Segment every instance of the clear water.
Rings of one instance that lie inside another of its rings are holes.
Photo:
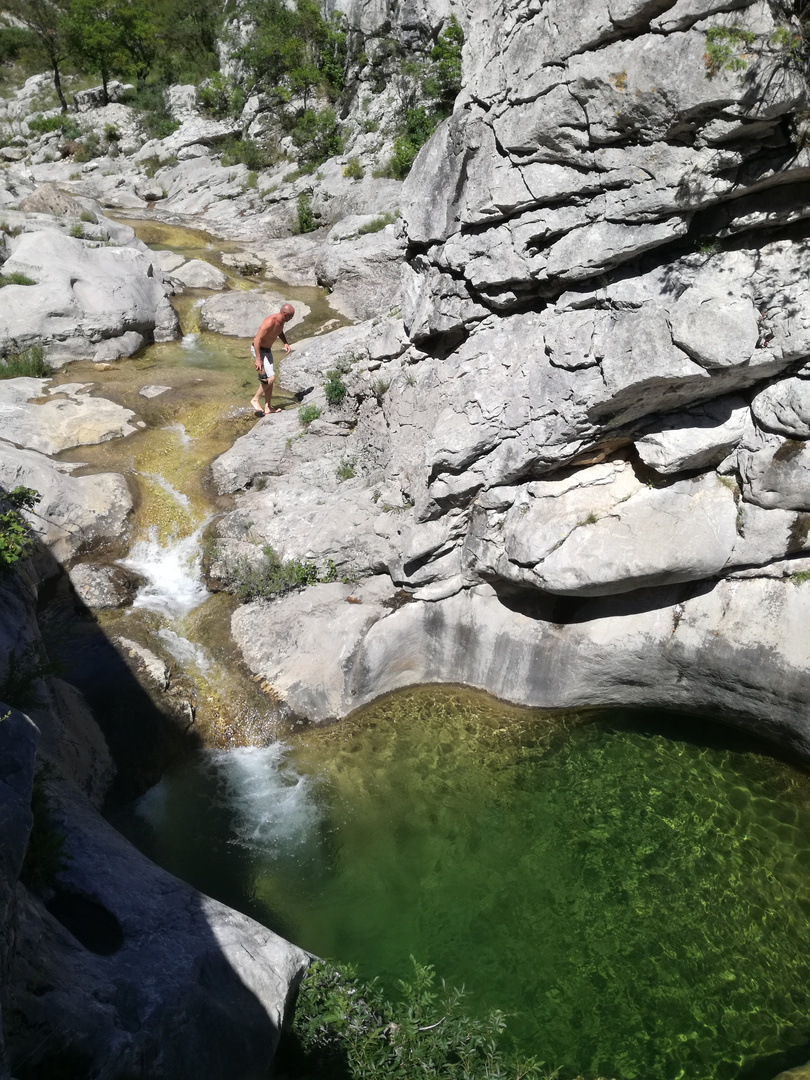
[[[810,914],[810,781],[806,776],[706,725],[679,718],[612,712],[593,718],[551,716],[515,709],[465,691],[424,688],[393,695],[334,728],[308,732],[271,747],[204,753],[153,788],[131,812],[123,828],[159,862],[195,885],[250,913],[318,955],[357,964],[363,976],[378,975],[391,987],[410,970],[410,954],[469,992],[469,1009],[500,1008],[511,1014],[509,1031],[519,1047],[561,1069],[561,1075],[647,1080],[722,1080],[772,1076],[810,1055],[810,966],[806,955]]]

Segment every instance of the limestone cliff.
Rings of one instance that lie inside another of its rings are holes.
[[[763,716],[807,753],[808,650],[799,631],[804,589],[810,505],[806,476],[810,334],[806,184],[810,159],[801,134],[807,91],[798,60],[784,42],[796,32],[789,12],[761,0],[730,4],[696,0],[549,2],[475,4],[467,21],[463,90],[452,114],[422,151],[402,191],[406,247],[402,317],[341,332],[301,350],[281,375],[307,401],[323,404],[324,373],[339,366],[348,396],[297,440],[294,418],[263,422],[214,465],[214,477],[223,492],[249,488],[220,526],[223,555],[270,541],[283,556],[333,560],[354,580],[376,576],[363,618],[345,616],[345,594],[320,592],[296,637],[329,658],[321,698],[295,687],[293,649],[260,649],[263,604],[241,609],[233,626],[250,664],[302,710],[324,718],[340,714],[384,689],[427,679],[469,681],[513,699],[548,705],[618,701],[707,708],[754,725]],[[731,44],[736,71],[716,65],[706,41],[713,27]],[[379,601],[400,587],[415,601],[393,611]],[[318,637],[322,619],[334,619],[342,634]],[[289,601],[272,612],[285,627]],[[258,474],[268,481],[264,492],[249,489]]]

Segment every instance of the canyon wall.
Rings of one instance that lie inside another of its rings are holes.
[[[261,647],[266,604],[247,605],[234,616],[233,630],[252,669],[283,691],[292,707],[323,719],[342,714],[378,692],[425,679],[471,682],[509,698],[544,705],[623,702],[701,709],[783,735],[807,755],[807,647],[800,629],[810,548],[810,403],[807,204],[809,154],[804,145],[805,80],[789,42],[796,30],[789,15],[765,3],[657,2],[549,3],[471,5],[465,20],[464,87],[455,108],[418,157],[402,193],[406,256],[401,312],[307,345],[282,365],[282,381],[324,412],[302,435],[293,415],[262,422],[213,465],[219,490],[238,492],[237,508],[219,524],[221,559],[252,557],[268,542],[284,557],[327,560],[352,582],[375,581],[361,615],[345,615],[345,594],[299,602],[278,601],[272,616],[325,656],[322,694],[301,684],[285,634]],[[322,391],[327,372],[338,368],[348,392],[342,404],[330,408]],[[710,37],[728,45],[734,69],[718,66]],[[320,635],[325,618],[342,630]]]

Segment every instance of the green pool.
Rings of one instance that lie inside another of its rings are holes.
[[[509,1033],[521,1049],[561,1068],[560,1076],[606,1076],[624,1080],[770,1080],[780,1069],[810,1057],[810,778],[706,722],[622,711],[563,717],[512,708],[463,690],[423,688],[389,697],[338,726],[263,748],[204,753],[166,778],[130,810],[122,827],[154,859],[200,888],[243,910],[320,956],[356,964],[362,976],[379,975],[388,986],[409,973],[411,953],[451,983],[466,985],[470,1012],[496,1007],[510,1014]]]

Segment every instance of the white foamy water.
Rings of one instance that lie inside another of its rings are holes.
[[[185,349],[195,349],[199,342],[200,335],[196,332],[191,332],[184,335],[181,340],[181,346]]]
[[[236,812],[235,833],[237,842],[266,856],[279,843],[286,845],[305,842],[319,822],[320,813],[312,795],[310,778],[299,774],[285,761],[289,747],[282,743],[275,743],[267,747],[246,747],[228,751],[211,751],[210,756],[213,766],[219,770],[224,781],[224,797]]]
[[[291,845],[304,845],[318,828],[321,815],[312,793],[310,778],[300,775],[286,761],[288,747],[281,742],[265,747],[248,747],[227,751],[207,751],[200,753],[191,767],[200,774],[199,784],[209,790],[207,800],[227,809],[232,816],[231,842],[247,848],[267,861],[279,847],[288,853]],[[178,781],[171,776],[162,780],[143,795],[135,805],[135,812],[159,833],[166,825],[166,817],[172,813],[172,785]]]
[[[195,665],[203,674],[211,669],[211,663],[204,649],[199,645],[193,643],[173,630],[164,627],[157,631],[157,637],[161,640],[172,657],[182,665]]]
[[[187,495],[179,491],[159,474],[155,473],[141,473],[142,476],[153,481],[175,500],[177,503],[187,510],[190,508],[190,500]]]
[[[194,533],[180,540],[172,540],[164,547],[159,541],[156,527],[150,527],[148,539],[136,541],[127,558],[119,561],[121,565],[136,572],[145,578],[147,583],[139,589],[133,603],[133,608],[142,608],[173,617],[186,615],[206,599],[209,594],[202,581],[202,556],[200,548],[200,538],[208,518]]]

